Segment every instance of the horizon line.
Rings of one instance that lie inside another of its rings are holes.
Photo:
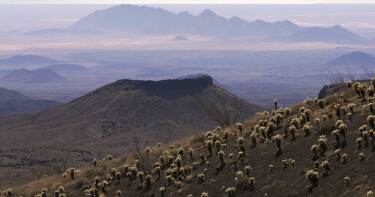
[[[277,2],[253,2],[249,3],[243,2],[190,2],[184,2],[178,1],[180,2],[92,2],[94,3],[86,2],[15,2],[17,3],[11,2],[0,2],[0,5],[375,5],[375,2],[326,2],[328,3],[322,2],[289,2],[285,3]]]

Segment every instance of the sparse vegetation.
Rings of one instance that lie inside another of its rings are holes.
[[[262,112],[248,121],[232,124],[227,127],[217,128],[185,141],[179,141],[175,144],[148,146],[142,151],[142,158],[137,155],[121,160],[109,155],[102,160],[93,160],[93,166],[86,169],[69,168],[65,173],[66,178],[43,190],[36,190],[43,196],[50,196],[55,190],[58,195],[80,196],[72,185],[84,180],[87,187],[84,193],[94,196],[103,195],[111,196],[150,195],[165,197],[170,196],[209,196],[225,195],[229,197],[236,196],[262,196],[266,194],[270,196],[280,196],[280,192],[289,192],[298,196],[306,196],[310,193],[317,196],[322,196],[328,192],[329,196],[342,195],[340,189],[344,190],[354,196],[374,196],[368,185],[360,189],[355,189],[357,182],[361,178],[359,173],[351,173],[352,167],[365,173],[371,173],[367,170],[373,165],[371,158],[374,147],[374,126],[375,122],[369,102],[374,94],[368,87],[374,85],[367,82],[355,82],[338,94],[334,94],[322,99],[309,99],[302,103],[288,108],[281,107],[274,103],[274,109],[269,112]],[[328,183],[340,188],[335,191],[325,191]],[[13,191],[9,189],[7,196],[18,195],[17,187]],[[60,189],[55,185],[64,185]],[[281,191],[276,191],[271,188],[276,188]]]

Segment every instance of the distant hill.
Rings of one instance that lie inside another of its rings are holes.
[[[18,68],[25,67],[34,67],[38,66],[38,67],[51,64],[54,64],[58,62],[57,60],[51,59],[46,57],[35,55],[18,55],[3,59],[0,59],[0,66],[13,66],[9,68],[14,68],[14,67]]]
[[[15,157],[22,158],[32,150],[32,156],[24,159],[20,162],[16,159],[0,160],[0,168],[5,165],[18,166],[23,166],[25,170],[34,164],[43,163],[43,166],[38,166],[42,170],[44,166],[59,166],[69,158],[83,162],[91,161],[92,157],[100,157],[109,153],[116,155],[134,151],[137,146],[143,147],[149,143],[166,142],[198,133],[219,125],[218,120],[226,122],[230,117],[242,120],[262,109],[240,99],[214,84],[212,78],[208,76],[201,76],[196,78],[153,81],[120,80],[98,89],[69,103],[61,105],[48,111],[27,115],[0,119],[0,136],[7,135],[7,140],[0,137],[0,149],[9,150],[8,155],[13,155],[12,150],[24,150]],[[30,172],[22,175],[25,180],[34,178]],[[225,118],[221,119],[224,112],[229,114]],[[0,178],[0,182],[4,183],[5,175]],[[8,182],[14,178],[8,176]]]
[[[83,72],[88,70],[87,67],[76,64],[55,64],[44,67],[47,68],[55,72],[60,73],[68,73]]]
[[[306,41],[317,41],[326,42],[343,43],[347,43],[347,41],[356,42],[364,41],[363,40],[363,38],[339,25],[337,25],[330,27],[326,28],[316,27],[306,28],[291,35],[289,38],[290,41],[299,41],[297,42]]]
[[[66,79],[62,76],[48,68],[44,68],[32,70],[21,68],[22,69],[18,69],[14,70],[1,78],[0,77],[0,82],[3,83],[26,83],[30,84],[47,83],[56,83],[65,81]]]
[[[364,39],[340,26],[328,27],[329,28],[322,27],[312,28],[299,26],[289,21],[282,21],[271,23],[265,21],[259,20],[249,22],[238,17],[232,17],[228,19],[218,15],[210,10],[205,10],[198,15],[193,15],[187,12],[182,12],[177,14],[163,9],[144,6],[128,5],[119,5],[103,10],[97,11],[83,18],[71,26],[72,29],[86,29],[110,33],[154,34],[195,34],[204,36],[225,37],[237,37],[269,39],[273,40],[302,41],[317,41],[347,43],[360,41]]]
[[[49,100],[39,100],[30,98],[18,92],[4,88],[0,88],[0,116],[26,113],[35,112],[46,110],[56,106],[60,104],[60,103],[55,101]]]
[[[16,91],[7,89],[2,87],[0,89],[0,103],[4,103],[9,101],[12,100],[25,100],[29,99],[28,97]]]
[[[357,51],[342,55],[338,57],[332,61],[328,63],[329,65],[340,66],[356,66],[359,68],[360,66],[364,66],[367,67],[371,66],[375,68],[375,57],[367,53],[365,53],[360,51]]]
[[[189,39],[187,37],[183,36],[176,36],[172,39],[175,41],[188,41]]]

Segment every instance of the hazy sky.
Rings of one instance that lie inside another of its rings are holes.
[[[6,4],[27,3],[47,3],[51,4],[58,3],[72,3],[76,4],[89,3],[93,4],[98,3],[114,4],[115,3],[124,3],[145,4],[149,4],[158,3],[156,4],[165,3],[197,3],[201,4],[210,3],[231,3],[229,4],[238,3],[244,3],[265,4],[269,3],[278,4],[302,4],[325,3],[375,3],[375,0],[1,0],[0,3]]]

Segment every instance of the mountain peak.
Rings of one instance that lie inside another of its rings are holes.
[[[205,75],[197,75],[197,76],[186,78],[169,79],[156,81],[146,80],[134,80],[126,79],[117,81],[109,85],[110,87],[120,88],[124,90],[140,90],[150,95],[154,95],[164,97],[176,97],[183,96],[196,93],[201,91],[209,87],[213,86],[213,80],[211,76]]]
[[[199,15],[200,16],[209,16],[207,17],[217,16],[217,14],[211,10],[210,9],[206,9],[202,11]]]
[[[55,72],[48,68],[41,68],[33,70],[29,70],[24,68],[19,68],[21,69],[16,69],[11,72],[0,79],[2,82],[9,83],[21,83],[19,84],[28,83],[45,83],[58,82],[62,82],[66,80],[64,77]]]
[[[332,26],[331,28],[339,30],[347,30],[342,26],[337,24],[337,25]]]

